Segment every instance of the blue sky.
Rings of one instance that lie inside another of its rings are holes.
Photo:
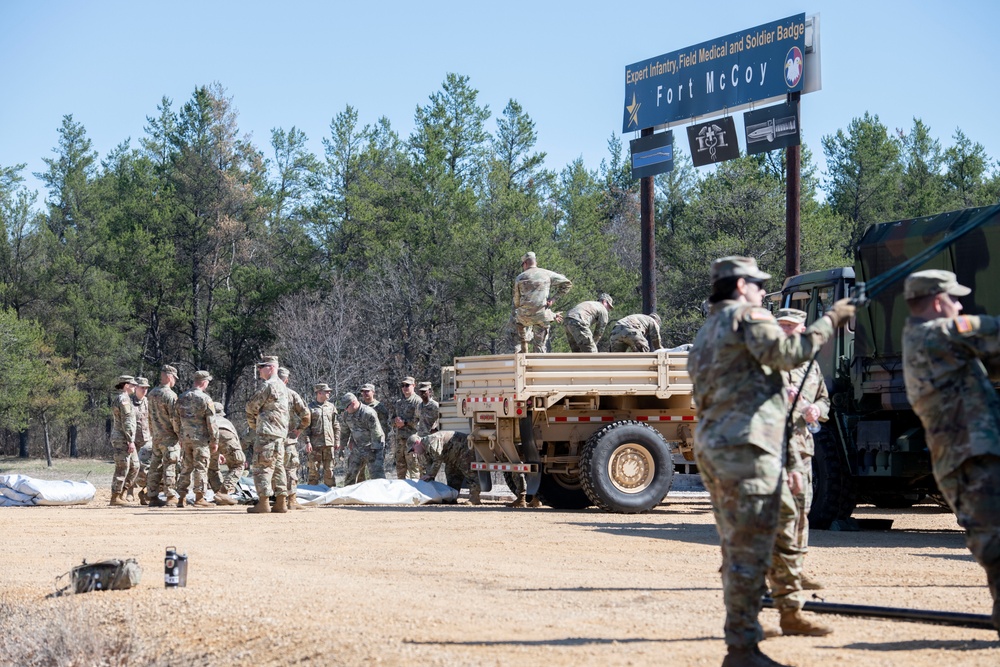
[[[174,0],[170,2],[0,0],[0,62],[3,66],[4,98],[0,108],[0,166],[27,163],[30,188],[42,187],[29,173],[45,169],[41,158],[51,155],[63,114],[70,113],[84,125],[101,157],[129,136],[135,146],[163,94],[180,107],[198,85],[221,82],[239,110],[240,126],[267,155],[271,127],[303,129],[318,155],[332,117],[351,103],[365,124],[385,115],[404,138],[411,132],[414,112],[441,84],[448,71],[467,75],[496,116],[513,96],[535,120],[547,168],[558,170],[579,156],[593,169],[607,156],[607,138],[621,131],[625,65],[801,12],[821,15],[823,91],[802,97],[803,137],[821,160],[820,138],[842,128],[866,111],[875,112],[890,129],[909,129],[914,116],[922,118],[945,147],[958,126],[995,159],[1000,157],[994,29],[1000,18],[1000,3],[963,1],[894,3],[812,0],[808,4],[785,2],[673,2],[651,3],[571,2],[355,2]],[[688,150],[680,132],[679,150]]]

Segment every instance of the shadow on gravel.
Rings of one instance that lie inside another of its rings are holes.
[[[858,643],[848,644],[838,647],[827,647],[831,648],[837,648],[874,651],[912,651],[933,649],[959,651],[975,651],[995,649],[1000,648],[1000,642],[996,641],[970,640],[911,640],[907,641],[872,643]]]
[[[570,522],[564,525],[577,526],[603,533],[619,536],[626,536],[668,540],[707,545],[719,545],[718,536],[714,525],[700,525],[665,523],[632,523],[626,524],[589,522],[585,523]]]
[[[718,641],[723,638],[714,636],[712,637],[703,637],[668,639],[636,638],[598,638],[574,637],[559,639],[535,640],[504,640],[462,641],[429,641],[403,640],[405,644],[418,645],[459,646],[574,646],[652,643],[673,643],[703,641]]]
[[[722,591],[721,585],[714,587],[601,587],[576,587],[554,588],[511,588],[506,590],[512,592],[638,592],[642,593],[651,592],[689,592]]]

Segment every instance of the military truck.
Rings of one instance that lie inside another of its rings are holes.
[[[547,506],[563,509],[578,509],[594,505],[611,512],[636,513],[647,511],[661,502],[671,488],[675,466],[692,462],[693,427],[696,420],[691,385],[686,369],[688,352],[662,350],[648,353],[543,354],[526,353],[456,358],[454,369],[454,398],[456,410],[465,423],[478,459],[473,465],[484,491],[492,489],[492,473],[500,472],[506,475],[525,474],[528,494],[536,494]],[[452,398],[443,381],[442,398]]]
[[[822,349],[817,359],[831,394],[831,417],[815,436],[816,454],[813,462],[814,498],[809,522],[816,527],[827,528],[835,521],[849,518],[860,501],[886,508],[907,507],[937,492],[921,424],[906,399],[903,377],[901,346],[902,330],[908,315],[901,279],[876,295],[858,311],[857,318]],[[985,216],[985,223],[943,250],[920,268],[946,269],[957,273],[959,282],[972,288],[972,294],[962,300],[966,314],[1000,313],[1000,263],[994,272],[989,261],[995,251],[1000,258],[1000,206],[956,211],[933,216],[874,225],[867,230],[856,249],[856,266],[800,274],[785,280],[780,297],[781,307],[795,307],[807,312],[809,323],[822,316],[835,300],[851,295],[857,283],[868,282],[911,258],[979,215]]]

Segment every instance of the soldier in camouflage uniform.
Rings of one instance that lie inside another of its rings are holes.
[[[216,505],[228,506],[235,505],[238,501],[232,496],[236,493],[237,484],[246,466],[246,458],[239,439],[236,427],[226,418],[223,404],[215,401],[214,406],[215,411],[214,420],[219,432],[219,441],[218,452],[211,456],[208,468],[208,483],[214,494],[214,501]],[[227,469],[225,475],[221,474],[220,463],[224,463]]]
[[[342,418],[350,433],[353,443],[348,462],[345,485],[350,485],[351,481],[357,478],[363,465],[368,467],[369,479],[384,479],[384,460],[385,436],[375,411],[371,408],[360,403],[354,393],[346,393],[341,400],[341,406],[344,411]]]
[[[174,420],[174,429],[178,434],[182,452],[182,466],[178,484],[178,507],[184,507],[187,491],[190,485],[195,493],[194,507],[210,507],[211,505],[205,498],[210,458],[218,455],[219,432],[214,417],[214,403],[205,391],[212,377],[208,371],[200,370],[194,374],[193,387],[179,397],[176,406]]]
[[[407,439],[416,432],[419,426],[419,413],[422,401],[414,392],[415,381],[413,377],[406,376],[401,383],[402,398],[396,400],[394,424],[396,428],[395,464],[397,479],[417,479],[419,474],[415,459],[412,455],[407,452]]]
[[[417,435],[423,436],[436,432],[439,428],[440,406],[438,402],[433,398],[433,390],[430,382],[421,382],[418,387],[418,394],[422,402],[419,411],[419,418],[418,422]]]
[[[138,464],[138,470],[134,487],[126,488],[126,496],[129,500],[133,500],[133,488],[138,488],[140,504],[145,505],[149,504],[145,490],[147,482],[147,474],[152,452],[152,442],[148,412],[148,399],[147,395],[150,385],[148,379],[137,375],[134,379],[135,385],[135,392],[132,398],[133,405],[136,411],[136,441]]]
[[[172,389],[177,379],[177,369],[171,365],[165,365],[161,368],[160,385],[153,389],[148,396],[150,425],[153,448],[147,479],[147,492],[150,507],[176,506],[179,498],[176,489],[177,481],[177,464],[180,459],[180,448],[177,435],[173,425],[177,395]],[[161,488],[165,492],[166,500],[161,500],[159,496]]]
[[[598,342],[601,338],[609,322],[609,312],[613,307],[613,299],[609,294],[601,293],[596,301],[586,301],[577,305],[567,312],[564,321],[567,338],[571,351],[577,353],[598,353]]]
[[[722,665],[767,666],[777,664],[759,652],[758,643],[764,638],[758,617],[777,530],[781,488],[785,482],[785,470],[794,471],[797,460],[793,449],[784,461],[784,415],[789,403],[781,370],[790,370],[807,360],[855,311],[846,299],[838,302],[803,334],[785,335],[767,310],[760,307],[764,296],[763,282],[771,276],[759,270],[753,258],[727,257],[712,263],[712,310],[695,340],[688,362],[698,416],[694,446],[698,468],[711,498],[722,551],[722,576],[726,609],[725,640],[729,651]],[[793,492],[802,492],[802,475],[792,472],[787,476]],[[798,610],[790,613],[803,621]]]
[[[617,321],[613,327],[610,336],[609,352],[648,352],[662,347],[660,332],[660,316],[655,313],[651,315],[639,314],[630,315]]]
[[[391,443],[390,412],[387,404],[376,399],[374,394],[375,390],[374,384],[368,383],[361,386],[359,398],[362,404],[369,406],[375,410],[386,438],[386,443]],[[357,479],[349,480],[345,478],[344,485],[350,485],[367,479],[367,468],[363,466]],[[348,431],[345,440],[345,449],[350,451],[350,435]]]
[[[829,395],[818,364],[806,362],[789,371],[782,371],[789,399],[794,402],[793,429],[788,447],[796,452],[793,459],[797,462],[793,471],[802,476],[802,493],[793,494],[788,484],[782,486],[778,526],[771,566],[768,576],[775,608],[780,611],[801,609],[805,600],[800,592],[807,588],[807,579],[803,573],[803,563],[808,543],[808,515],[812,499],[812,461],[815,445],[807,424],[827,420],[830,406]],[[776,320],[786,336],[805,333],[806,312],[789,308],[779,310]],[[781,616],[785,621],[780,633],[787,635],[823,636],[832,632],[830,628],[817,624],[800,625],[794,622],[794,613]],[[809,375],[799,396],[798,390],[808,367]],[[819,588],[813,581],[808,588]]]
[[[135,446],[136,430],[136,414],[131,398],[134,388],[134,380],[133,376],[121,375],[115,386],[119,391],[112,403],[112,420],[111,444],[114,453],[115,471],[112,485],[111,506],[127,505],[124,496],[125,490],[134,484],[138,471],[138,459]]]
[[[288,435],[289,415],[289,401],[287,388],[277,375],[279,365],[277,357],[269,356],[262,359],[257,365],[260,376],[264,383],[260,390],[246,404],[247,421],[251,431],[255,431],[255,448],[253,465],[251,469],[259,499],[256,505],[248,509],[248,513],[287,513],[286,495],[287,491],[284,464],[284,442]],[[276,499],[273,511],[269,502],[272,492]]]
[[[309,427],[304,430],[302,436],[305,442],[306,452],[309,457],[309,471],[308,484],[315,485],[321,481],[329,487],[336,487],[336,481],[334,471],[335,456],[341,445],[341,429],[336,406],[330,400],[331,388],[325,383],[314,385],[316,400],[309,403],[310,419]]]
[[[468,442],[468,434],[454,431],[438,431],[425,436],[413,435],[408,439],[407,448],[417,459],[424,473],[422,481],[433,481],[444,464],[447,483],[453,489],[460,491],[464,481],[470,491],[470,504],[480,505],[480,489],[477,476],[471,470],[471,464],[474,460],[474,453]]]
[[[552,321],[562,322],[562,314],[554,312],[549,308],[572,288],[572,282],[563,275],[538,267],[535,253],[529,252],[522,257],[522,273],[516,277],[513,292],[513,305],[521,350],[527,351],[529,342],[528,333],[529,327],[533,334],[532,344],[535,352],[545,353]]]
[[[287,507],[291,510],[304,509],[297,501],[297,488],[299,479],[300,457],[298,449],[298,437],[301,431],[310,425],[311,415],[306,403],[298,393],[288,387],[289,399],[289,431],[285,446],[285,465],[287,492]],[[279,379],[287,386],[290,378],[290,372],[287,368],[281,367],[278,372]]]
[[[971,293],[970,289],[957,283],[956,276],[950,271],[926,270],[911,274],[905,281],[904,293],[911,315],[903,330],[903,362],[907,398],[923,424],[937,484],[965,532],[967,548],[986,572],[988,585],[993,599],[992,621],[1000,632],[1000,402],[986,368],[995,369],[1000,358],[1000,317],[961,315],[962,305],[958,299]]]

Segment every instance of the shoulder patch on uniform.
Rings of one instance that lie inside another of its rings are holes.
[[[971,332],[973,329],[973,323],[970,317],[966,316],[959,316],[955,318],[955,325],[958,332],[963,334]]]

